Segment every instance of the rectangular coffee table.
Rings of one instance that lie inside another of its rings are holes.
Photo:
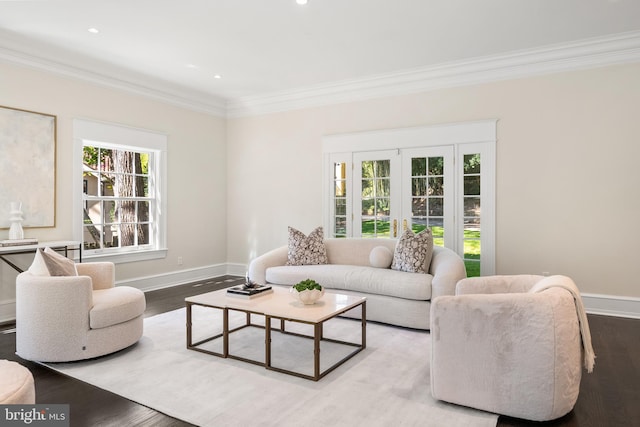
[[[231,358],[263,366],[268,369],[312,380],[317,381],[355,355],[366,348],[366,298],[329,292],[325,292],[324,296],[314,305],[305,305],[289,296],[289,288],[274,286],[273,293],[249,299],[228,296],[225,289],[186,298],[187,348],[193,350],[225,358]],[[311,375],[272,366],[271,355],[272,319],[280,320],[279,327],[274,330],[314,340],[314,373]],[[234,355],[229,352],[229,334],[247,327],[264,328],[265,357],[263,362]],[[357,307],[361,307],[361,333],[360,342],[356,343],[323,337],[323,323]],[[211,336],[194,343],[192,325],[192,309],[194,305],[222,310],[223,320],[222,333]],[[355,349],[343,358],[321,372],[320,365],[320,341],[327,341],[338,344],[355,347]],[[313,335],[305,335],[286,331],[284,322],[295,322],[313,325]],[[246,320],[243,325],[230,329],[229,316],[230,311],[246,312]],[[205,343],[222,338],[222,353],[199,347]],[[264,316],[264,326],[251,322],[251,314]]]

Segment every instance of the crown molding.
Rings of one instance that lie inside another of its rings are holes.
[[[640,62],[640,31],[630,32],[490,56],[356,79],[336,82],[263,95],[241,97],[230,99],[172,89],[166,86],[142,84],[124,78],[117,78],[70,66],[0,46],[0,61],[45,71],[146,97],[180,107],[221,117],[231,118],[264,114],[386,97],[404,95],[441,89],[513,79],[635,62]]]
[[[107,76],[91,71],[63,64],[0,46],[0,61],[22,66],[63,76],[138,95],[187,109],[222,117],[226,117],[226,99],[209,96],[179,93],[175,91],[167,90],[166,86],[162,88],[144,85],[124,79]]]
[[[249,96],[230,100],[227,105],[227,117],[239,117],[263,114],[385,97],[411,94],[446,88],[543,75],[640,61],[640,30],[605,37],[595,38],[490,56],[420,68],[359,79],[320,85],[312,87],[260,96]]]

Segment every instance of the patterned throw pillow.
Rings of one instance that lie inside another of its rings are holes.
[[[324,242],[323,227],[319,227],[314,230],[307,236],[292,227],[288,227],[289,236],[288,239],[288,260],[286,265],[306,265],[327,264],[328,262]]]
[[[433,253],[433,237],[430,229],[428,228],[415,235],[409,228],[405,231],[397,243],[395,250],[391,269],[408,272],[423,273],[427,273]]]

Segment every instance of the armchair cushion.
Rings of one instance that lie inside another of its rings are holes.
[[[93,306],[89,313],[90,325],[90,329],[96,329],[103,328],[126,322],[139,316],[143,313],[146,307],[144,295],[142,291],[136,288],[123,286],[109,289],[93,291]]]

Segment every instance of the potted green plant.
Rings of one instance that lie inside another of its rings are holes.
[[[324,294],[324,288],[319,284],[315,281],[311,279],[307,279],[298,283],[291,288],[290,292],[294,298],[298,299],[301,302],[306,305],[311,305],[316,303]]]

